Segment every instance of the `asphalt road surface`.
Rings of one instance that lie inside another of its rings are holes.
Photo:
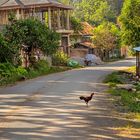
[[[113,71],[122,69],[127,68],[130,66],[135,65],[135,59],[129,59],[97,66],[78,69],[73,70],[41,77],[30,80],[23,82],[18,83],[14,86],[10,86],[5,88],[0,88],[0,140],[128,140],[135,139],[125,136],[120,136],[116,130],[115,132],[115,128],[127,125],[130,121],[126,119],[114,112],[114,106],[112,103],[112,99],[109,94],[105,93],[106,87],[102,82],[105,76]],[[89,107],[86,106],[84,102],[79,99],[79,96],[84,95],[88,96],[93,92],[95,92],[93,99],[89,104]],[[140,138],[138,135],[136,138]]]

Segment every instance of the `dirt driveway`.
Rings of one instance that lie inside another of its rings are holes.
[[[94,67],[89,67],[60,73],[47,76],[41,77],[23,82],[11,87],[4,88],[0,88],[0,140],[130,140],[139,139],[140,135],[134,134],[130,136],[126,135],[120,135],[119,131],[115,129],[118,128],[123,127],[133,123],[129,120],[125,119],[122,115],[115,112],[111,97],[106,93],[104,91],[106,87],[101,83],[102,79],[109,73],[115,70],[122,69],[134,65],[135,61],[134,59],[130,59]],[[85,104],[78,99],[80,95],[89,95],[93,91],[95,92],[94,99],[90,103],[88,109]]]

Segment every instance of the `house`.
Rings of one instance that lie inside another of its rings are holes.
[[[61,48],[65,53],[70,54],[70,33],[71,35],[73,31],[70,28],[70,12],[73,8],[70,6],[65,5],[55,0],[0,0],[0,28],[7,24],[8,24],[8,16],[10,12],[15,13],[17,19],[24,19],[32,17],[38,19],[44,23],[46,23],[50,29],[54,30],[60,34],[61,36],[60,44]]]
[[[71,43],[73,47],[71,50],[71,56],[78,56],[83,57],[88,53],[98,54],[96,53],[97,51],[96,47],[92,42],[93,32],[94,28],[93,26],[86,22],[82,22],[81,24],[82,26],[82,30],[77,33],[73,33],[71,36]]]

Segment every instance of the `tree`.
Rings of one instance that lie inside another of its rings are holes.
[[[115,15],[112,10],[111,5],[109,5],[109,3],[105,0],[72,0],[64,1],[66,0],[61,0],[59,1],[66,4],[70,4],[73,5],[74,9],[73,17],[74,15],[75,17],[80,19],[81,21],[85,21],[89,22],[93,24],[99,24],[104,21],[108,20],[110,21],[114,21],[115,19]]]
[[[108,2],[107,2],[104,0],[87,0],[89,1],[85,0],[82,0],[80,3],[76,4],[76,10],[75,12],[77,17],[81,18],[81,20],[91,22],[89,23],[95,24],[99,24],[103,22],[104,21],[109,20],[109,21],[111,20],[112,21],[114,17],[113,13],[110,6],[109,6]]]
[[[125,0],[119,20],[121,28],[121,32],[122,42],[125,46],[126,45],[134,47],[140,45],[140,11],[139,13],[140,9],[140,0]]]
[[[82,30],[83,28],[79,19],[74,17],[74,16],[70,18],[72,28],[74,31],[74,32],[78,33],[77,32]]]
[[[10,48],[8,44],[5,40],[5,39],[1,33],[0,34],[0,63],[8,62],[12,62],[13,54],[14,54],[12,49]]]
[[[94,33],[93,42],[98,49],[99,49],[101,53],[101,57],[103,58],[105,54],[106,59],[108,59],[109,55],[108,57],[109,52],[114,50],[115,48],[119,47],[119,30],[116,26],[115,24],[107,22],[104,23],[100,25],[95,29],[94,28]]]
[[[24,20],[12,20],[10,25],[7,25],[4,31],[4,35],[6,39],[6,40],[10,45],[15,54],[14,58],[17,62],[18,61],[20,53],[19,53],[23,45],[26,46],[28,46],[28,48],[24,48],[27,50],[25,50],[28,54],[30,57],[33,54],[35,49],[40,49],[44,54],[49,55],[50,55],[56,52],[59,46],[59,34],[47,28],[45,24],[43,24],[39,21],[34,19],[28,19]]]

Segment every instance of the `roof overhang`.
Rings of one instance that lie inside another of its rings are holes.
[[[79,42],[81,43],[77,43],[88,48],[92,48],[92,49],[97,47],[92,43],[90,42]]]
[[[65,5],[61,3],[50,3],[52,2],[48,3],[41,3],[27,4],[25,3],[13,5],[8,5],[8,6],[3,4],[7,3],[6,2],[0,5],[0,11],[4,10],[8,10],[21,9],[34,9],[32,8],[37,9],[48,9],[49,7],[54,8],[67,10],[71,10],[74,8],[71,6]]]

